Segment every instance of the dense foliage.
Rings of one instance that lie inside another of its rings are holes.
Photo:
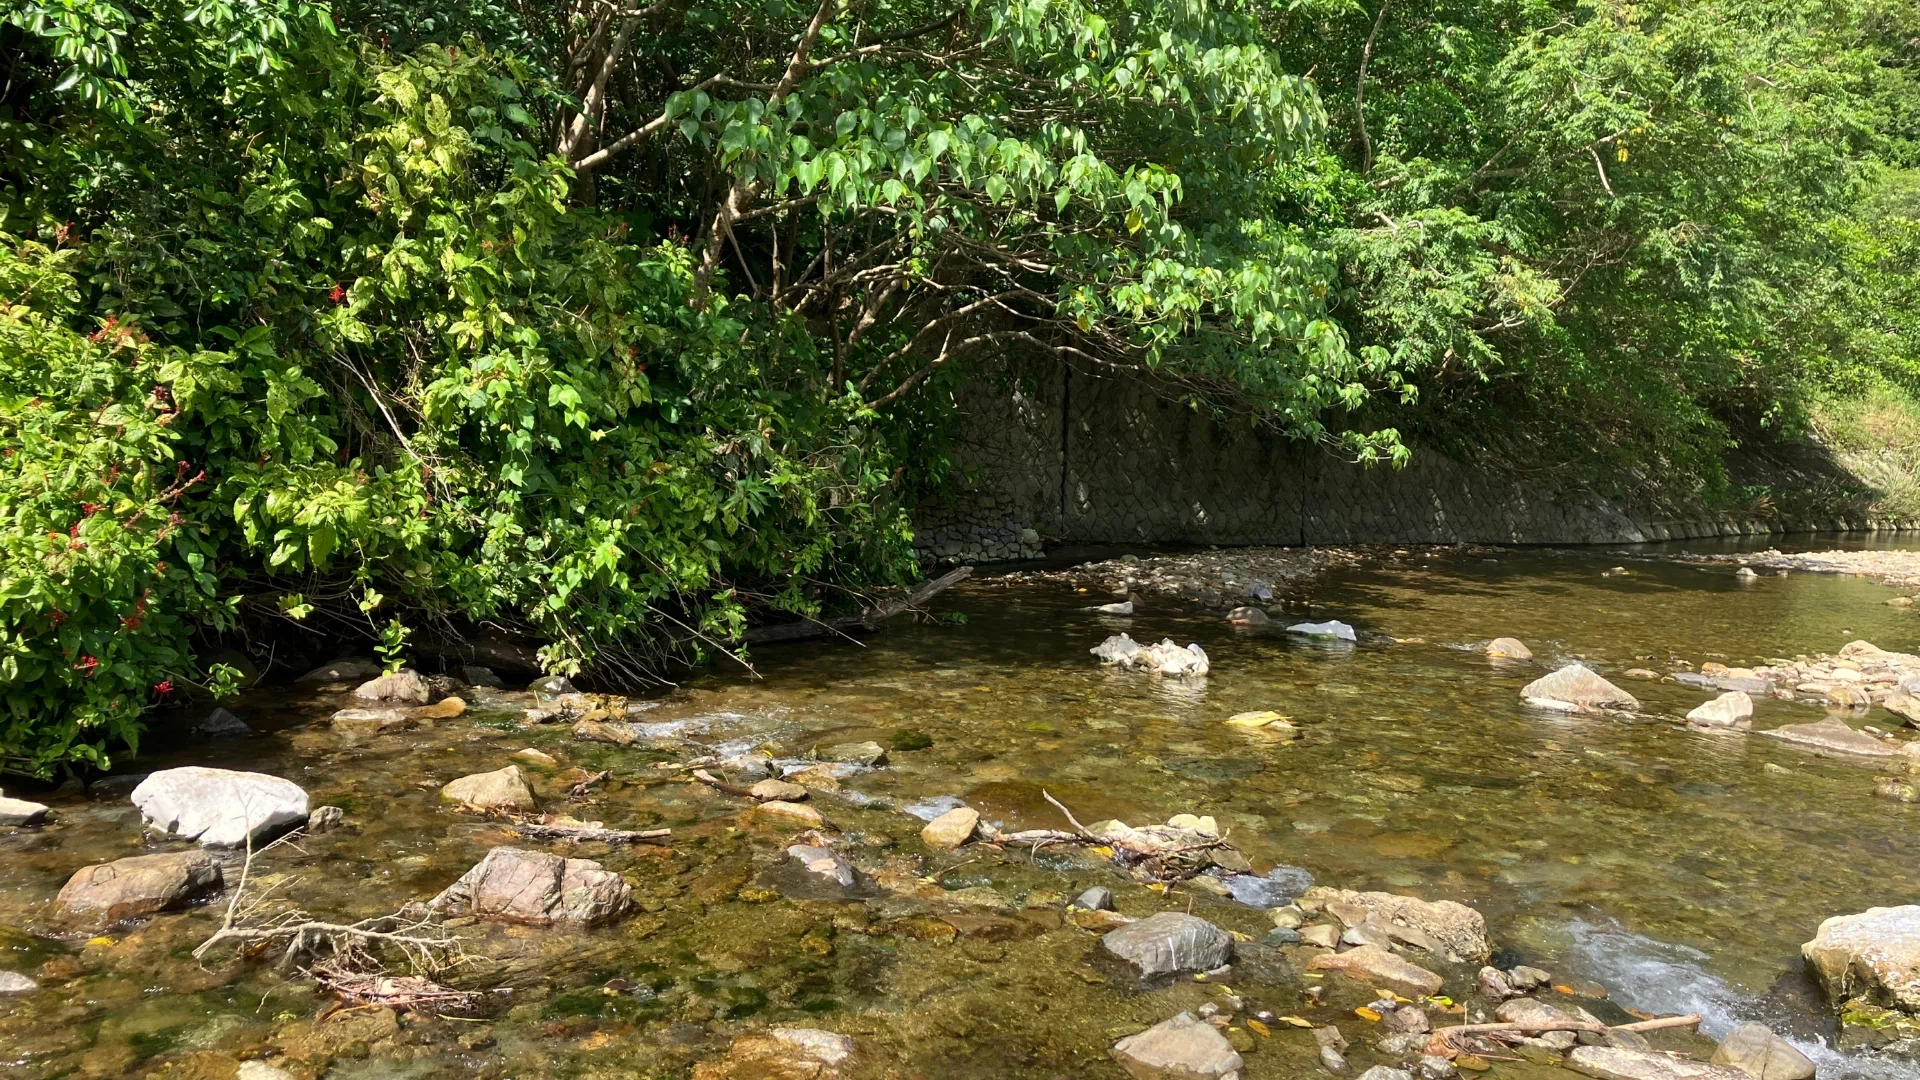
[[[415,0],[4,0],[0,28],[10,76],[0,92],[0,560],[0,768],[40,772],[133,747],[139,714],[157,701],[234,677],[202,659],[239,636],[381,637],[388,654],[492,634],[539,642],[546,667],[636,680],[734,643],[756,611],[808,611],[914,571],[904,507],[942,477],[945,389],[981,359],[1009,355],[1151,377],[1194,402],[1365,458],[1404,458],[1404,438],[1615,478],[1622,491],[1714,497],[1726,448],[1755,430],[1792,430],[1820,391],[1920,385],[1914,297],[1920,15],[1890,0],[1438,4],[1165,0],[819,0],[416,4]]]

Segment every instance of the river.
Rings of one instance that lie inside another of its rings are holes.
[[[1815,1057],[1826,1080],[1920,1076],[1914,1063],[1839,1051],[1798,952],[1825,917],[1920,900],[1916,807],[1875,796],[1873,766],[1814,756],[1762,736],[1696,733],[1675,722],[1709,693],[1619,673],[1832,652],[1855,638],[1913,651],[1920,615],[1885,604],[1895,591],[1864,579],[1800,573],[1740,580],[1727,567],[1582,550],[1378,552],[1312,579],[1275,586],[1289,618],[1342,618],[1361,632],[1351,646],[1227,626],[1217,612],[1144,602],[1130,619],[1088,610],[1113,598],[1049,582],[969,581],[938,603],[961,618],[898,625],[866,640],[766,647],[755,676],[723,666],[639,704],[645,740],[630,749],[572,740],[565,725],[518,726],[525,694],[477,692],[469,714],[422,731],[349,739],[323,723],[344,695],[307,688],[257,689],[233,707],[258,734],[208,743],[158,738],[137,771],[201,763],[284,775],[346,813],[347,827],[274,850],[253,883],[324,919],[366,918],[433,895],[512,833],[440,803],[438,787],[535,746],[558,763],[526,768],[543,806],[624,828],[672,828],[670,845],[584,846],[572,852],[627,875],[642,911],[621,925],[583,932],[472,925],[467,979],[495,992],[475,1017],[323,1015],[331,1000],[260,965],[187,955],[220,924],[226,900],[92,935],[61,926],[51,899],[77,867],[148,851],[124,780],[34,797],[53,805],[52,825],[0,835],[0,967],[34,975],[42,991],[0,1001],[0,1057],[20,1076],[232,1076],[239,1060],[269,1057],[294,1076],[683,1076],[745,1032],[772,1024],[842,1031],[861,1048],[848,1076],[1114,1078],[1113,1040],[1220,996],[1219,984],[1186,980],[1144,987],[1103,960],[1097,937],[1061,918],[1064,898],[1107,884],[1124,914],[1188,909],[1257,941],[1273,926],[1266,913],[1198,889],[1150,890],[1084,849],[924,849],[918,816],[960,799],[1002,829],[1064,827],[1043,788],[1087,821],[1157,822],[1182,812],[1211,815],[1255,864],[1303,867],[1323,884],[1462,901],[1486,915],[1501,966],[1527,962],[1551,972],[1597,1014],[1700,1011],[1715,1036],[1742,1019],[1764,1019]],[[783,856],[790,832],[743,816],[744,801],[663,767],[712,750],[806,757],[814,748],[869,739],[894,747],[888,763],[814,795],[863,881],[848,895],[825,890]],[[1364,1070],[1369,1027],[1342,996],[1304,999],[1303,947],[1273,950],[1225,978],[1248,1007],[1342,1026]],[[1549,714],[1522,703],[1519,687],[1573,658],[1607,674],[1644,702],[1636,718]],[[1213,673],[1191,683],[1101,669],[1087,649],[1118,631],[1204,645]],[[1320,1075],[1310,1034],[1281,1026],[1246,1053],[1247,1080]],[[1283,743],[1222,724],[1230,714],[1269,708],[1293,718],[1303,736]],[[1759,699],[1755,728],[1822,718],[1818,704]],[[1531,664],[1491,660],[1472,647],[1494,636],[1519,637],[1535,652]],[[1564,1069],[1498,1061],[1493,1077],[1569,1077]],[[612,771],[584,801],[567,802],[578,772]],[[1473,971],[1440,966],[1454,998],[1470,995]],[[1700,1036],[1664,1032],[1656,1044],[1705,1052]],[[1853,721],[1893,728],[1898,719],[1878,709]]]

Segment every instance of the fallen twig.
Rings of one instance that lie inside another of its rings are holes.
[[[1097,837],[1088,830],[1077,820],[1069,809],[1043,789],[1043,798],[1062,812],[1080,837],[1098,842],[1100,838]]]
[[[593,785],[611,778],[611,770],[603,770],[586,778],[572,786],[569,793],[570,798],[581,798],[589,793]]]
[[[692,773],[693,778],[699,781],[729,794],[746,798],[753,798],[752,793],[747,789],[722,781],[704,769],[695,769]]]

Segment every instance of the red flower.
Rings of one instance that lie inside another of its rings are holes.
[[[140,626],[143,620],[142,617],[137,615],[127,616],[122,618],[123,628],[127,630],[135,630]]]
[[[81,661],[73,666],[74,670],[82,671],[90,674],[98,667],[99,663],[98,659],[90,655],[81,657]]]
[[[342,285],[336,282],[328,296],[334,304],[341,304],[347,294]]]
[[[164,680],[153,685],[153,688],[156,693],[164,696],[173,692],[174,686],[170,680]]]
[[[88,503],[82,503],[82,509],[85,516],[92,516],[98,512],[99,508],[98,504]]]

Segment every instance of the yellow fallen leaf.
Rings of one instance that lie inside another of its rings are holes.
[[[1149,890],[1164,894],[1168,891],[1169,887],[1165,882],[1155,882],[1146,886]]]
[[[1433,1004],[1443,1008],[1454,1004],[1453,999],[1444,995],[1433,995],[1426,998],[1426,1000]]]
[[[1091,852],[1104,858],[1112,858],[1114,854],[1114,850],[1111,846],[1100,845],[1089,848]]]
[[[89,939],[85,944],[89,947],[107,947],[115,944],[115,940],[107,936],[96,936]]]
[[[1289,1015],[1278,1017],[1279,1021],[1294,1027],[1304,1029],[1311,1029],[1314,1025],[1309,1021],[1301,1017]]]
[[[1246,1023],[1247,1028],[1257,1034],[1263,1037],[1271,1037],[1271,1032],[1267,1025],[1256,1019],[1248,1019]]]
[[[1381,1018],[1381,1014],[1371,1008],[1362,1005],[1354,1010],[1354,1014],[1365,1020],[1372,1022],[1378,1022]]]
[[[1554,984],[1553,989],[1557,992],[1571,996],[1577,995],[1577,991],[1573,987],[1562,984]]]
[[[1235,940],[1244,942],[1253,940],[1252,936],[1236,931],[1229,931],[1229,933]]]

